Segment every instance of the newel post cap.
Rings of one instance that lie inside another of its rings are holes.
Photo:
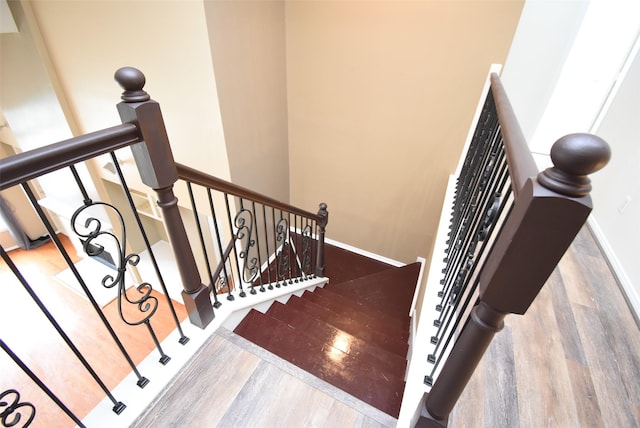
[[[561,194],[574,197],[586,196],[592,190],[591,181],[588,176],[604,167],[608,162],[611,156],[610,146],[600,137],[585,133],[576,133],[564,136],[555,142],[551,149],[550,155],[554,166],[546,169],[538,174],[537,179],[540,184],[549,189]]]
[[[121,97],[124,102],[131,103],[148,101],[150,98],[149,94],[143,89],[146,82],[146,79],[143,73],[139,70],[133,67],[122,67],[115,72],[114,78],[124,90]]]

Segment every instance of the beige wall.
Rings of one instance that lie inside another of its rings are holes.
[[[523,1],[428,1],[416,2],[378,1],[294,2],[286,2],[286,22],[290,165],[290,196],[292,203],[313,210],[321,200],[329,203],[330,219],[327,234],[331,238],[406,262],[428,252],[435,232],[447,177],[455,167],[490,64],[504,62],[522,9]]]
[[[115,107],[121,91],[113,79],[114,72],[121,66],[133,66],[142,70],[147,78],[146,90],[161,104],[174,155],[178,161],[227,179],[229,174],[227,157],[215,83],[202,1],[86,1],[36,1],[31,3],[56,73],[80,132],[89,132],[116,124],[120,121]]]
[[[288,140],[287,131],[286,72],[284,2],[280,1],[205,1],[205,7],[211,50],[219,96],[232,181],[285,202],[289,200]]]

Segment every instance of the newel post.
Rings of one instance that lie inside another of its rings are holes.
[[[588,175],[604,167],[610,158],[610,149],[606,142],[596,136],[588,134],[570,134],[558,140],[551,149],[551,158],[554,166],[529,179],[519,193],[511,213],[505,222],[482,269],[479,280],[479,302],[472,310],[469,320],[461,333],[425,401],[425,409],[428,416],[420,419],[418,427],[437,427],[446,426],[449,415],[468,382],[495,334],[502,329],[506,314],[524,314],[532,303],[544,284],[579,231],[583,226],[592,208],[590,195],[591,185]]]
[[[318,230],[317,253],[315,271],[315,276],[320,277],[324,276],[325,263],[324,258],[324,246],[326,225],[328,224],[328,218],[329,214],[327,210],[327,203],[320,203],[319,208],[318,215],[320,219],[317,224]]]
[[[138,127],[141,137],[141,142],[131,146],[132,152],[143,183],[154,189],[158,198],[158,204],[161,208],[183,285],[182,296],[191,322],[201,328],[206,327],[214,318],[213,308],[208,288],[202,283],[181,216],[179,212],[178,201],[173,191],[173,185],[178,179],[178,175],[161,112],[159,104],[151,99],[147,92],[143,89],[146,79],[142,72],[134,68],[124,67],[116,71],[115,79],[124,90],[117,108],[123,123],[135,123]]]

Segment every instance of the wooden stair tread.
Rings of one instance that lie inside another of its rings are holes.
[[[406,340],[388,335],[378,330],[368,328],[360,322],[349,317],[338,313],[326,307],[309,300],[292,295],[287,303],[287,305],[300,310],[364,340],[374,342],[377,346],[403,358],[406,357],[408,350],[408,344]]]
[[[324,321],[318,319],[288,305],[275,301],[265,314],[284,322],[305,334],[311,334],[315,340],[319,340],[323,343],[333,343],[337,342],[342,346],[342,350],[351,356],[361,361],[378,365],[386,370],[396,378],[403,379],[406,367],[406,358],[389,352],[373,343],[363,340]]]
[[[393,416],[398,417],[404,386],[404,381],[391,376],[373,364],[358,365],[353,357],[330,345],[313,339],[311,335],[301,332],[284,322],[252,309],[236,328],[235,332],[271,352],[356,397]]]
[[[310,300],[322,306],[327,307],[344,316],[348,316],[361,322],[367,327],[381,331],[390,336],[399,337],[403,339],[408,339],[409,331],[408,323],[404,320],[400,320],[386,316],[378,311],[367,309],[355,302],[329,290],[318,288],[313,293],[306,291],[303,293],[302,298]]]
[[[411,305],[421,266],[421,263],[413,263],[402,267],[386,270],[337,284],[327,284],[327,289],[358,302],[360,306],[376,309],[391,316],[401,319],[408,319],[408,310]]]
[[[395,267],[390,265],[332,245],[325,244],[325,271],[324,276],[328,278],[334,283],[339,283],[363,276],[389,269]]]

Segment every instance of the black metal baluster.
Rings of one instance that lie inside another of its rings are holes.
[[[241,268],[240,270],[239,256],[237,250],[234,244],[233,254],[235,258],[236,266],[238,277],[238,287],[240,290],[239,294],[241,298],[247,296],[243,289],[242,282],[242,276],[243,276]],[[230,230],[234,231],[234,223],[232,219],[230,205],[228,198],[228,194],[225,194],[225,199],[228,218]],[[238,238],[234,232],[233,237],[234,241]],[[239,198],[241,205],[242,210],[242,198]],[[234,300],[232,298],[228,300]]]
[[[7,354],[40,389],[79,427],[86,428],[85,426],[75,414],[58,398],[26,364],[0,339],[0,346]],[[8,422],[8,419],[16,409],[16,403],[12,404],[2,401],[6,396],[6,391],[0,394],[0,406],[3,404],[8,407],[0,413],[0,422],[6,427],[14,426],[18,421],[14,418],[12,422]],[[28,426],[35,416],[36,411],[34,407],[32,416],[24,426]],[[124,404],[123,406],[117,413],[121,413],[124,408]],[[16,399],[19,400],[19,394]]]
[[[46,317],[62,339],[94,380],[114,405],[112,410],[119,415],[126,406],[121,402],[117,401],[102,380],[63,329],[36,294],[6,252],[4,248],[0,245],[0,256],[5,262],[12,272],[35,303]]]
[[[280,287],[278,274],[279,272],[278,268],[279,264],[278,248],[277,237],[278,237],[276,221],[276,216],[274,207],[271,207],[272,219],[273,232],[274,248],[274,267],[275,287]],[[272,284],[267,288],[273,289]]]
[[[48,232],[51,238],[81,287],[87,296],[91,304],[123,356],[138,379],[137,385],[142,388],[148,384],[149,380],[141,375],[138,369],[130,356],[126,350],[109,322],[104,315],[101,309],[95,300],[87,286],[61,242],[51,224],[38,203],[33,192],[27,183],[21,183],[24,191]]]
[[[143,226],[142,222],[131,195],[129,188],[114,152],[111,152],[111,157],[122,185],[124,194],[128,202],[137,224],[139,230],[143,239],[155,272],[162,290],[164,294],[173,319],[180,336],[179,343],[184,344],[188,343],[189,339],[184,333],[167,288],[165,282],[158,265],[157,260],[153,251],[147,234]],[[152,337],[156,336],[152,331]]]
[[[291,242],[292,239],[291,234],[291,213],[287,211],[288,227],[288,239],[289,243],[288,247],[289,251],[289,258],[290,262],[288,266],[288,273],[289,277],[288,280],[288,284],[293,284],[292,277],[292,270],[295,270],[295,266],[291,266],[296,264],[296,255],[293,251],[294,247]],[[295,230],[295,223],[294,225],[294,232]],[[293,259],[293,262],[290,260]]]
[[[127,293],[126,280],[127,265],[136,266],[140,260],[139,255],[126,252],[126,225],[120,211],[114,206],[108,203],[91,201],[87,196],[82,207],[78,208],[71,217],[71,227],[78,236],[84,238],[83,247],[86,254],[90,256],[98,256],[103,250],[102,245],[93,245],[92,241],[99,236],[108,236],[117,244],[119,254],[116,277],[108,275],[103,278],[102,285],[107,288],[118,286],[117,302],[119,315],[123,322],[131,326],[145,324],[161,356],[159,361],[164,365],[168,363],[170,359],[164,352],[158,341],[150,322],[151,317],[155,314],[159,302],[152,294],[153,288],[148,282],[144,282],[136,287],[136,291],[140,293],[139,298],[131,300]],[[112,209],[120,221],[121,233],[121,242],[110,232],[101,231],[101,223],[99,219],[91,217],[86,220],[84,227],[89,229],[93,224],[94,228],[87,233],[81,233],[77,228],[76,220],[84,209],[99,206]],[[122,309],[122,299],[123,295],[126,302],[137,307],[141,314],[148,313],[141,320],[132,322],[126,318]],[[120,172],[120,180],[134,216],[138,215],[114,154],[112,153],[115,168]],[[74,178],[83,195],[88,194],[76,171]],[[143,237],[146,237],[140,219],[137,218]],[[151,255],[150,244],[148,248]],[[76,168],[71,168],[73,173]]]
[[[257,216],[255,206],[255,202],[252,201],[252,207],[254,222],[254,229],[256,232],[256,242],[258,257],[258,267],[259,265],[258,274],[258,279],[260,283],[260,291],[264,293],[265,289],[263,284],[262,271],[262,265],[261,250],[259,236],[260,234],[258,228]],[[255,280],[253,280],[251,288],[251,294],[256,294],[255,288]]]
[[[216,280],[213,276],[213,273],[211,269],[211,265],[207,250],[203,232],[198,213],[194,195],[191,182],[186,182],[188,192],[192,208],[200,242],[204,257],[206,263],[205,263],[211,286],[213,292],[214,302],[214,307],[219,307],[220,305],[217,298],[217,294],[215,290],[215,286]]]
[[[215,284],[219,279],[224,282],[223,286],[226,285],[227,289],[228,299],[232,301],[232,297],[230,288],[229,277],[226,266],[227,260],[222,246],[221,235],[219,228],[211,189],[207,188],[207,193],[210,207],[210,211],[213,219],[217,243],[220,256],[220,263],[222,267],[223,278],[214,278],[212,285],[215,303],[214,302],[214,307],[218,308],[222,305],[218,300],[217,295],[218,291]],[[234,241],[233,236],[232,236],[230,242]],[[232,235],[234,231],[231,231]]]
[[[272,282],[271,277],[271,269],[270,258],[269,243],[267,222],[267,217],[265,205],[262,203],[262,208],[263,216],[264,224],[263,222],[264,229],[265,243],[266,259],[267,267],[266,265],[267,275],[267,280],[270,287]],[[261,291],[265,291],[264,286],[262,286]]]

